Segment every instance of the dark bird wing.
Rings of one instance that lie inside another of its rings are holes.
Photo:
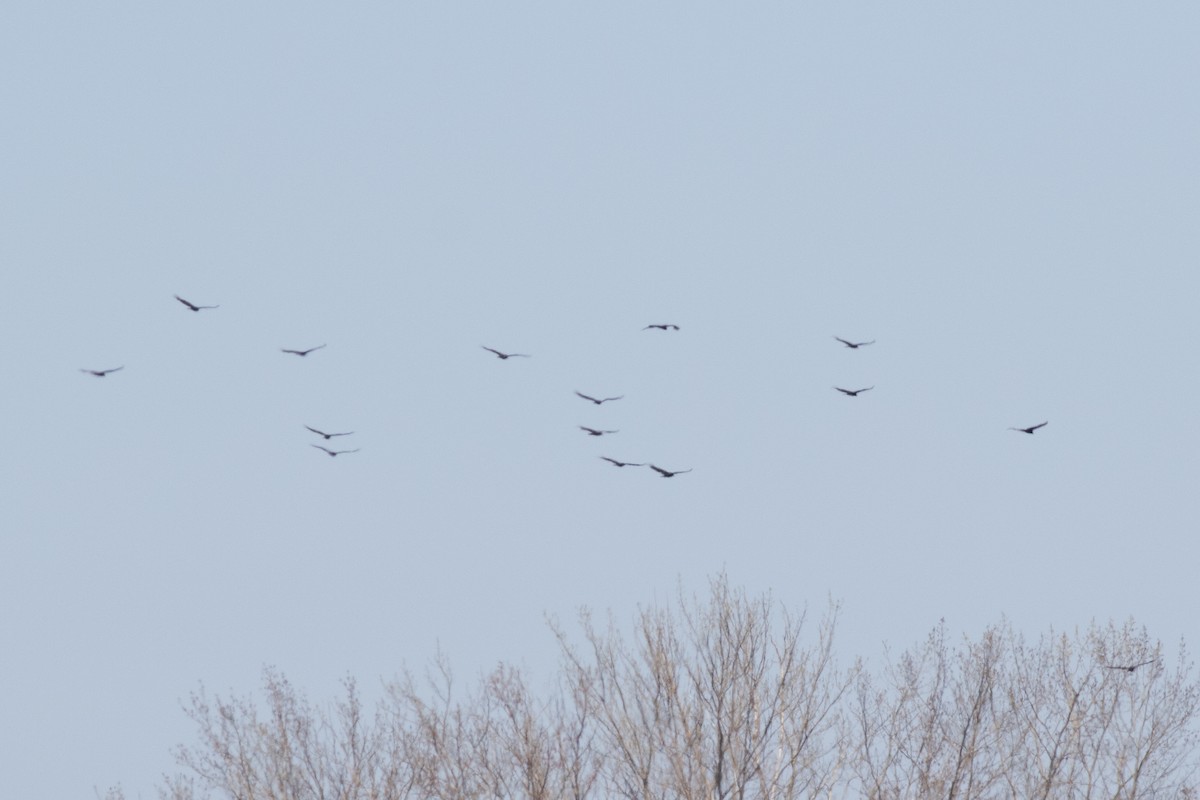
[[[336,453],[320,445],[312,444],[311,446],[315,448],[319,449],[328,454],[332,455],[336,455]]]
[[[174,295],[175,299],[190,309],[194,311],[198,310],[197,306],[177,295]]]
[[[601,402],[595,398],[582,393],[576,390],[574,393],[578,396],[582,398],[593,402],[594,403]]]
[[[495,349],[485,346],[480,346],[484,349],[495,354],[500,357],[505,357],[505,354]]]
[[[846,340],[836,336],[834,336],[835,340],[842,343],[848,347],[854,347],[854,344]]]
[[[327,438],[331,435],[324,432],[306,425],[304,427],[310,431]]]
[[[1031,426],[1028,430],[1031,432],[1035,430],[1039,429],[1047,425],[1049,421],[1045,421],[1037,425]]]
[[[587,432],[592,435],[599,435],[602,433],[601,431],[584,426],[580,425],[579,428]]]
[[[608,397],[604,398],[599,402],[605,402],[618,400],[623,398],[623,396],[619,396],[615,397]]]

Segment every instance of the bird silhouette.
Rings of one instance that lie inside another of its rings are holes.
[[[1047,425],[1048,421],[1025,428],[1010,427],[1009,430],[1020,431],[1031,435],[1038,429]]]
[[[852,349],[856,349],[860,347],[873,344],[875,340],[860,342],[851,342],[836,336],[832,337],[842,343],[847,347]]]
[[[312,444],[311,446],[321,450],[332,457],[342,454],[358,452],[361,448],[357,448],[352,450],[337,450],[339,451],[330,450],[320,445]]]
[[[611,463],[617,467],[632,466],[644,466],[644,463],[622,462],[612,458],[604,456],[601,456],[600,458]]]
[[[676,475],[691,472],[692,468],[685,470],[669,471],[652,464],[649,464],[650,468],[659,473],[663,478],[670,478]]]
[[[1105,668],[1115,670],[1122,670],[1131,673],[1141,667],[1155,662],[1158,659],[1150,659],[1131,665],[1105,665]]]
[[[214,309],[219,308],[219,305],[205,306],[196,305],[177,295],[174,295],[175,299],[186,306],[189,309],[194,312],[205,309]]]
[[[484,349],[495,354],[499,358],[503,360],[513,357],[531,357],[530,355],[518,353],[505,353],[486,346],[480,346]]]
[[[680,330],[679,326],[674,324],[650,324],[643,328],[643,330],[653,329],[657,329],[665,331],[668,330],[673,330],[677,331]]]
[[[580,425],[579,428],[592,436],[600,436],[606,434],[614,434],[620,431],[616,430],[599,430]]]
[[[310,431],[322,436],[327,440],[329,440],[334,437],[344,436],[353,434],[354,432],[327,433],[306,425],[304,427]]]
[[[582,398],[590,401],[597,405],[600,405],[605,402],[622,399],[623,396],[600,398],[591,397],[576,390],[575,394]]]
[[[834,387],[838,391],[850,397],[854,397],[863,392],[868,391],[874,388],[874,386],[867,387],[862,389],[854,390],[850,390],[838,387]]]
[[[102,370],[80,369],[80,371],[98,377],[105,377],[107,374],[118,371],[124,368],[123,365],[116,368]]]
[[[281,348],[281,351],[285,353],[294,354],[302,357],[306,356],[310,353],[328,346],[325,344],[310,348],[306,350],[297,350]]]

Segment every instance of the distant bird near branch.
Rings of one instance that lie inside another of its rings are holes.
[[[175,299],[186,306],[189,309],[194,312],[206,309],[214,309],[219,308],[219,305],[214,305],[210,306],[206,305],[196,305],[177,295],[174,295]]]
[[[1128,665],[1104,665],[1106,669],[1121,670],[1131,673],[1143,666],[1153,663],[1158,660],[1157,658],[1143,661],[1136,664]]]
[[[304,427],[310,431],[324,437],[327,441],[334,437],[346,436],[355,433],[353,432],[347,432],[327,433],[306,425]]]
[[[293,354],[302,357],[306,356],[310,353],[328,346],[325,344],[310,348],[306,350],[297,350],[280,348],[283,353]]]
[[[123,365],[116,368],[102,370],[80,369],[80,371],[97,377],[104,377],[108,374],[118,371],[124,368]]]
[[[599,458],[609,462],[618,467],[633,466],[644,466],[644,463],[622,462],[612,458],[603,456]]]
[[[1037,430],[1047,425],[1049,421],[1045,421],[1042,423],[1025,428],[1011,427],[1008,429],[1032,435]]]
[[[618,430],[600,430],[580,425],[579,428],[592,436],[601,436],[605,434],[614,434],[620,431]]]
[[[854,397],[863,392],[868,391],[874,388],[874,386],[867,387],[862,389],[854,390],[850,390],[835,386],[834,388],[838,391],[850,397]]]
[[[643,330],[656,329],[665,331],[668,330],[673,330],[677,331],[680,330],[680,326],[673,324],[650,324],[643,328]]]
[[[518,353],[505,353],[486,346],[480,346],[484,349],[495,354],[499,358],[503,360],[513,357],[531,357],[530,355]]]
[[[855,349],[875,343],[875,340],[859,342],[853,342],[834,336],[833,338],[842,343],[847,347],[851,349]]]
[[[330,450],[320,445],[313,444],[310,446],[321,450],[332,457],[336,457],[337,455],[357,452],[362,448],[358,448],[351,450]]]
[[[669,471],[652,464],[649,464],[650,468],[659,473],[663,478],[670,478],[676,475],[691,472],[692,468],[685,470]]]
[[[623,396],[600,398],[596,398],[582,393],[576,390],[575,394],[582,398],[590,401],[597,405],[600,405],[605,402],[618,400],[623,398]]]

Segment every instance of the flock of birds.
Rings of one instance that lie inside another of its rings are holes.
[[[203,310],[219,309],[220,305],[197,305],[178,295],[174,295],[175,299],[189,310],[196,312]],[[301,350],[285,348],[280,348],[282,353],[304,357],[327,346],[323,344]],[[305,428],[329,441],[336,437],[353,435],[353,431],[328,433],[306,425]],[[81,372],[97,377],[105,377],[110,374],[124,369],[124,365],[113,368],[99,370],[83,368]],[[359,452],[361,448],[341,450],[334,450],[319,444],[310,445],[333,457],[344,454]]]
[[[678,470],[669,470],[648,462],[626,462],[606,456],[600,456],[601,459],[620,468],[628,466],[639,467],[647,466],[664,478],[670,478],[674,476],[691,472],[693,468]],[[605,397],[597,397],[575,390],[575,395],[597,406],[623,399],[624,395]],[[589,436],[598,437],[619,433],[617,429],[605,429],[579,425],[579,429]],[[532,357],[528,354],[518,353],[507,353],[481,344],[482,349],[492,353],[502,360],[506,360],[514,357]],[[680,331],[680,326],[673,324],[652,324],[647,326],[642,330]]]
[[[874,344],[876,340],[854,342],[835,336],[834,339],[850,349],[855,349]],[[834,385],[835,390],[849,397],[856,397],[860,394],[876,387],[873,386],[853,390],[840,387]],[[1037,430],[1047,425],[1049,421],[1044,421],[1038,424],[1027,427],[1010,427],[1009,430],[1017,431],[1032,435]]]
[[[666,479],[690,472],[692,468],[677,470],[668,470],[649,462],[628,462],[601,455],[601,459],[619,468],[628,467],[648,467]],[[623,399],[624,395],[605,397],[597,397],[575,390],[577,396],[597,406]],[[178,295],[174,295],[174,299],[193,312],[218,309],[220,305],[198,305]],[[494,348],[481,345],[484,350],[494,354],[500,361],[515,358],[531,358],[530,354],[504,352]],[[354,431],[329,433],[305,424],[306,429],[329,442],[335,438],[352,435]],[[305,349],[280,348],[281,352],[304,358],[328,345],[323,344]],[[619,433],[619,430],[598,428],[582,425],[578,428],[589,436],[598,437]],[[114,368],[100,369],[81,368],[80,372],[101,378],[124,369],[123,365]],[[361,448],[335,450],[320,444],[310,445],[332,457],[359,452]],[[833,338],[849,349],[855,350],[874,344],[876,340],[862,341],[853,341],[834,336]],[[874,385],[857,389],[849,389],[834,385],[833,389],[847,397],[856,397],[875,388]],[[642,330],[679,331],[680,325],[669,323],[647,325]],[[1011,427],[1008,429],[1031,435],[1047,425],[1047,421],[1026,427]],[[1132,671],[1142,664],[1122,668]]]

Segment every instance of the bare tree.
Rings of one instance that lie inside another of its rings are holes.
[[[826,795],[833,790],[846,753],[836,725],[837,707],[857,668],[844,675],[834,664],[832,647],[836,605],[820,625],[816,645],[808,649],[800,645],[805,616],[795,618],[781,612],[776,632],[776,610],[769,596],[755,601],[730,588],[724,576],[713,581],[708,602],[678,600],[676,609],[644,609],[635,626],[636,645],[627,644],[612,625],[601,632],[586,613],[581,617],[589,649],[581,651],[564,644],[567,671],[586,692],[596,712],[603,761],[602,775],[608,794],[639,800],[654,798],[788,798]]]
[[[562,666],[550,692],[536,693],[520,670],[503,664],[460,688],[445,656],[438,655],[420,679],[407,672],[387,684],[374,712],[364,708],[354,680],[344,680],[341,698],[327,706],[313,706],[273,669],[265,672],[261,698],[210,698],[201,687],[184,707],[200,733],[196,744],[176,750],[182,771],[159,788],[162,800],[430,800],[790,800],[860,796],[874,800],[1001,800],[1195,798],[1200,709],[1200,688],[1181,644],[1175,664],[1168,668],[1162,646],[1131,623],[1045,636],[1030,644],[1005,621],[953,645],[942,623],[923,642],[886,660],[873,674],[857,662],[840,666],[832,648],[839,606],[832,604],[817,625],[787,612],[768,596],[750,597],[719,575],[702,598],[679,596],[671,603],[641,609],[627,632],[611,618],[602,627],[586,609],[580,615],[581,643],[558,624],[550,625],[561,646]],[[104,800],[124,800],[120,786],[108,790]]]

